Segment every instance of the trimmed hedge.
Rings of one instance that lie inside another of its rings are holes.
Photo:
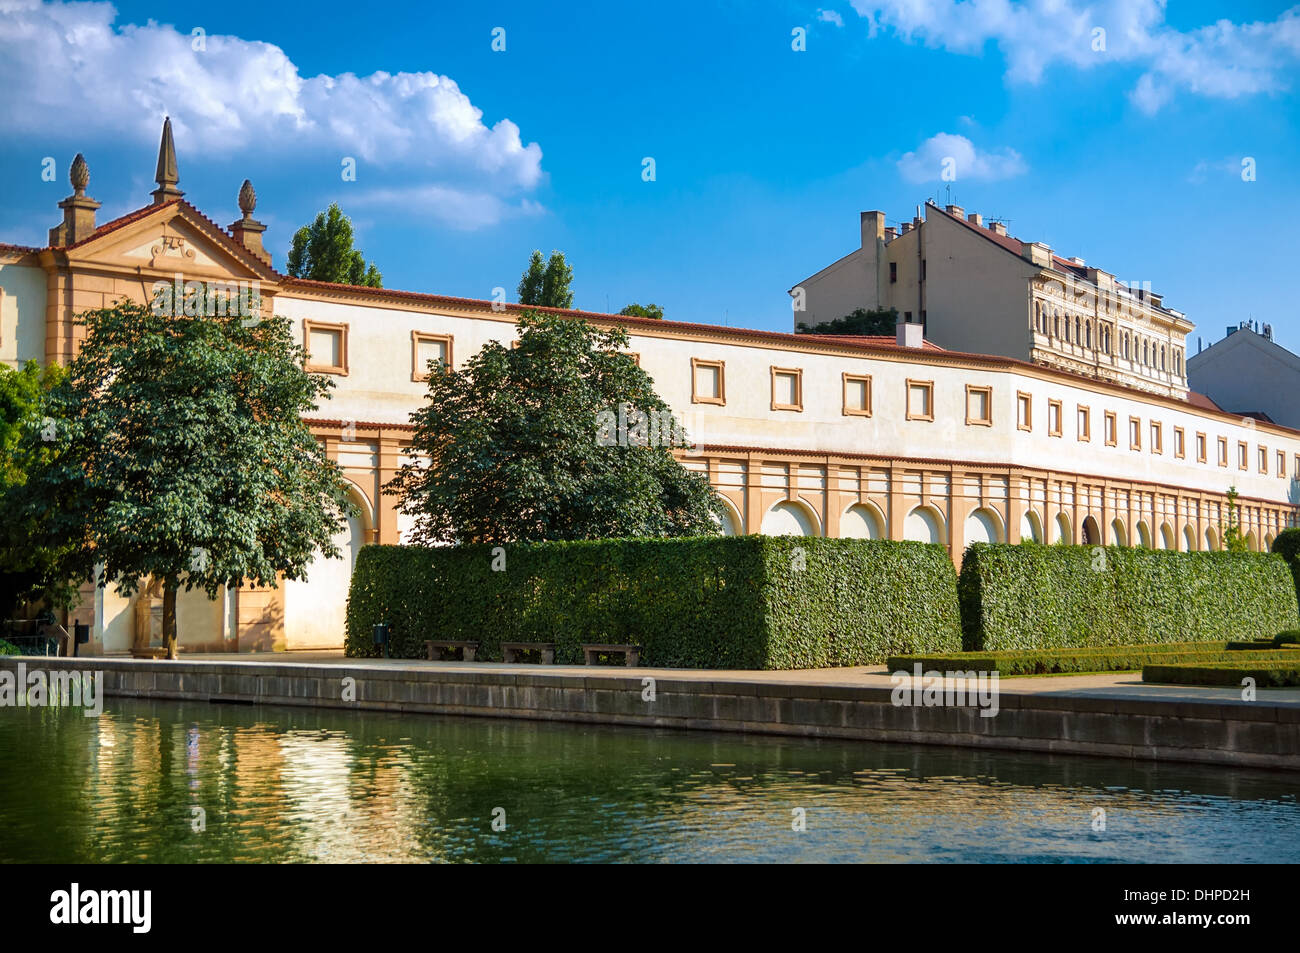
[[[1119,547],[976,543],[966,550],[959,583],[964,649],[989,651],[1240,639],[1268,635],[1296,626],[1298,611],[1296,592],[1284,558],[1274,554],[1215,552],[1188,553]]]
[[[1183,664],[1152,664],[1144,667],[1142,677],[1144,682],[1154,682],[1180,684],[1241,687],[1243,680],[1248,677],[1253,678],[1257,687],[1263,688],[1300,686],[1300,659],[1289,662],[1282,661],[1245,664],[1230,662]]]
[[[1228,653],[1222,643],[1194,643],[1181,645],[1114,647],[1091,649],[1020,651],[997,653],[967,653],[947,655],[915,655],[892,657],[886,661],[890,671],[911,671],[919,661],[925,671],[998,671],[1003,677],[1083,673],[1141,671],[1146,664],[1163,663],[1240,661],[1270,661],[1278,658],[1278,651],[1260,647],[1253,651]]]
[[[346,653],[354,657],[373,657],[372,625],[383,620],[391,625],[390,655],[408,658],[423,657],[425,639],[478,640],[480,659],[499,661],[501,641],[555,642],[557,664],[581,664],[581,642],[639,644],[643,665],[731,669],[789,669],[881,663],[889,653],[958,651],[961,643],[955,571],[944,547],[927,544],[843,539],[747,536],[685,539],[649,539],[517,544],[504,547],[504,571],[493,571],[494,548],[483,545],[431,548],[370,545],[359,553],[348,600]]]
[[[3,639],[0,639],[0,656],[11,655],[19,655],[23,653],[18,647]]]
[[[1300,528],[1291,528],[1281,531],[1274,540],[1271,548],[1272,552],[1281,556],[1285,559],[1291,571],[1294,584],[1299,595],[1300,593]]]

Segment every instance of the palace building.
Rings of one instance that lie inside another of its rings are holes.
[[[892,338],[780,333],[572,311],[572,317],[627,329],[634,354],[698,445],[682,462],[707,476],[725,503],[724,531],[922,540],[946,546],[956,562],[970,541],[1054,541],[1192,550],[1218,549],[1228,522],[1227,491],[1238,488],[1241,526],[1252,549],[1266,549],[1280,530],[1295,523],[1300,471],[1300,431],[1228,412],[1187,389],[1184,346],[1192,324],[1153,295],[1033,242],[1020,242],[956,208],[932,206],[901,230],[884,228],[881,212],[862,213],[862,246],[792,290],[810,325],[862,308],[897,307],[904,318]],[[177,605],[182,651],[261,651],[342,646],[348,579],[362,544],[402,542],[410,526],[380,489],[408,457],[410,415],[425,395],[423,369],[433,356],[459,366],[489,340],[511,341],[519,306],[423,293],[344,286],[297,279],[278,272],[265,243],[251,184],[237,190],[239,215],[227,228],[184,200],[168,123],[149,203],[115,220],[98,223],[87,164],[79,156],[71,171],[73,192],[43,247],[0,245],[0,359],[13,366],[29,359],[64,362],[75,356],[82,330],[73,317],[123,298],[147,303],[155,283],[184,279],[257,287],[265,307],[294,321],[309,352],[309,369],[335,377],[333,396],[307,423],[342,469],[359,512],[338,540],[346,558],[316,561],[306,581],[290,581],[273,590],[239,589],[212,601],[200,592],[182,593]],[[124,653],[150,631],[160,598],[148,592],[132,599],[88,586],[72,620],[92,624],[91,653]]]

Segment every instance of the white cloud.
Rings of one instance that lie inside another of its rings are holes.
[[[1049,67],[1064,65],[1086,69],[1119,62],[1145,69],[1130,95],[1134,104],[1147,113],[1157,112],[1179,89],[1222,100],[1288,89],[1290,75],[1300,66],[1300,6],[1289,9],[1273,21],[1236,24],[1226,19],[1192,31],[1181,31],[1165,24],[1165,0],[1099,0],[1086,4],[1073,0],[1027,0],[1021,4],[1005,0],[852,0],[852,6],[867,21],[870,36],[887,27],[908,41],[960,53],[979,54],[989,42],[995,44],[1006,58],[1007,75],[1014,82],[1038,83]]]
[[[1021,156],[1014,150],[1009,148],[993,151],[979,151],[967,137],[949,133],[939,133],[922,143],[915,151],[906,153],[897,163],[900,174],[907,182],[916,183],[940,181],[945,170],[951,170],[952,177],[944,181],[991,181],[1010,178],[1024,173],[1028,169]]]
[[[843,27],[844,23],[841,14],[837,11],[833,10],[819,9],[817,18],[821,22],[831,23],[838,27]]]
[[[496,225],[507,220],[544,214],[545,209],[538,203],[529,199],[510,201],[488,192],[463,190],[434,185],[397,189],[377,188],[356,193],[349,201],[349,208],[380,208],[386,210],[419,211],[422,216],[434,219],[454,228],[471,229]]]
[[[421,187],[437,188],[473,208],[475,196],[494,196],[504,204],[515,194],[535,188],[542,177],[540,146],[523,143],[518,126],[506,118],[487,126],[482,113],[449,77],[430,72],[304,76],[281,48],[265,42],[218,35],[202,37],[204,49],[190,33],[156,23],[115,25],[116,9],[105,2],[40,4],[32,0],[0,0],[0,124],[8,134],[50,135],[54,128],[76,130],[79,136],[156,142],[162,115],[170,114],[183,148],[228,156],[250,148],[266,154],[350,156],[380,168],[411,170]]]

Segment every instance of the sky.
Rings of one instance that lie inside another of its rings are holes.
[[[358,247],[381,269],[386,287],[476,298],[513,293],[532,249],[563,251],[574,270],[575,307],[599,312],[654,301],[671,319],[790,331],[789,288],[858,245],[860,210],[882,209],[892,225],[930,197],[1007,221],[1009,232],[1152,288],[1196,323],[1206,346],[1243,319],[1271,323],[1278,342],[1300,352],[1300,314],[1292,288],[1300,226],[1300,5],[1132,0],[902,0],[802,3],[761,0],[641,4],[431,3],[46,3],[0,0],[0,241],[42,246],[68,192],[67,167],[76,151],[86,155],[101,222],[149,203],[162,116],[172,116],[185,197],[223,226],[238,219],[238,186],[251,178],[276,265],[283,267],[293,232],[334,201],[354,220]]]

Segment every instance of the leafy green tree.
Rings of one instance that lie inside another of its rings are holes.
[[[622,315],[639,317],[660,320],[664,319],[664,313],[661,307],[653,303],[643,306],[637,303],[633,303],[626,306],[618,313]]]
[[[303,226],[295,233],[287,261],[288,273],[294,277],[326,282],[369,287],[382,287],[382,276],[373,263],[367,264],[361,252],[353,247],[354,238],[351,220],[343,214],[337,204],[332,203],[326,211],[319,213],[311,224]]]
[[[31,360],[17,370],[0,364],[0,619],[9,618],[21,601],[45,601],[57,606],[70,605],[76,592],[59,573],[58,565],[65,553],[59,544],[40,545],[36,542],[43,513],[26,514],[23,505],[23,490],[30,471],[51,457],[52,445],[46,438],[54,435],[45,415],[49,391],[66,375],[58,364],[43,368],[37,362]]]
[[[550,258],[544,264],[541,250],[535,250],[531,255],[529,264],[522,275],[517,288],[519,303],[534,307],[549,307],[561,309],[572,309],[574,297],[571,288],[573,273],[562,252],[552,251]]]
[[[686,445],[686,435],[668,423],[669,408],[654,392],[652,380],[623,352],[629,340],[621,329],[602,331],[583,321],[526,311],[520,318],[517,348],[490,341],[462,370],[430,374],[426,403],[412,414],[414,450],[428,459],[403,466],[384,491],[401,497],[400,511],[416,517],[415,537],[420,543],[493,542],[708,535],[717,533],[721,505],[704,476],[687,471],[672,454],[672,447]],[[627,427],[619,427],[620,404]],[[657,421],[654,435],[648,435],[650,421]]]
[[[1223,534],[1223,544],[1225,549],[1230,552],[1248,552],[1247,538],[1241,532],[1238,515],[1238,503],[1239,493],[1234,485],[1229,487],[1227,494],[1228,508],[1228,517],[1227,526]]]
[[[246,321],[237,314],[191,317],[125,302],[80,316],[88,332],[64,379],[49,392],[48,413],[54,421],[53,453],[43,465],[33,470],[26,485],[28,510],[47,513],[46,532],[72,545],[66,573],[131,595],[152,577],[162,582],[163,634],[169,658],[175,658],[177,591],[199,588],[215,599],[222,588],[243,585],[275,586],[278,574],[301,579],[317,548],[329,558],[341,555],[332,541],[348,509],[342,477],[302,420],[327,395],[331,382],[303,371],[303,349],[295,343],[289,320],[278,316]]]
[[[894,335],[898,317],[897,309],[877,310],[870,310],[859,308],[844,317],[816,325],[810,325],[800,322],[797,326],[797,333],[844,335]]]

